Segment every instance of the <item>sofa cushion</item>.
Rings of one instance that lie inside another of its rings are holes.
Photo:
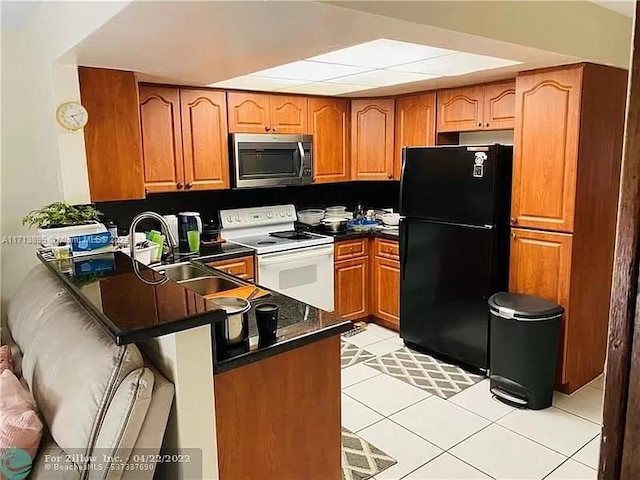
[[[143,366],[142,356],[135,345],[117,346],[110,335],[80,305],[69,293],[59,288],[60,281],[41,264],[28,274],[9,306],[7,322],[13,338],[23,354],[22,365],[23,375],[35,399],[53,440],[65,451],[81,451],[89,455],[97,438],[110,402],[122,380],[133,371]]]
[[[33,480],[79,480],[85,473],[75,464],[70,459],[60,447],[54,442],[49,433],[45,431],[38,454],[34,461],[30,478]]]
[[[103,473],[109,471],[109,480],[116,480],[120,478],[130,457],[144,421],[150,404],[154,385],[154,375],[150,369],[142,367],[133,371],[120,384],[113,397],[105,415],[102,427],[95,443],[94,454],[96,458],[105,460],[105,454],[107,462],[102,462],[101,468],[90,470],[88,479],[101,479],[106,478]]]

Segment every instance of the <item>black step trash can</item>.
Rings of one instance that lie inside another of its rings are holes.
[[[501,401],[512,406],[537,410],[546,408],[552,405],[559,337],[564,308],[556,303],[528,295],[501,292],[493,295],[488,301],[491,316],[490,333],[490,391]]]

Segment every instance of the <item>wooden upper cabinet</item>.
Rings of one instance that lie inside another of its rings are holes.
[[[110,201],[136,199],[141,199],[145,197],[140,131],[137,81],[133,72],[94,68],[80,67],[78,72],[80,88],[81,100],[89,115],[89,121],[84,130],[84,134],[91,201]]]
[[[515,113],[515,81],[511,81],[485,85],[484,90],[483,128],[489,130],[514,129]]]
[[[364,99],[351,101],[351,125],[352,173],[351,178],[355,180],[379,180],[392,179],[394,172],[394,131],[395,103],[394,99]]]
[[[509,129],[514,128],[515,112],[515,84],[513,80],[503,82],[438,91],[438,132],[461,132],[468,131]]]
[[[228,118],[228,125],[230,133],[270,133],[301,134],[308,133],[308,115],[307,96],[275,95],[240,92],[227,92]]]
[[[184,89],[180,91],[182,125],[182,137],[184,161],[184,176],[185,190],[204,190],[229,188],[229,172],[226,97],[224,92],[208,90],[198,90]]]
[[[516,83],[516,122],[514,140],[514,161],[512,203],[512,225],[538,229],[569,232],[573,231],[575,205],[582,74],[582,68],[546,71],[518,76]]]
[[[229,91],[227,94],[228,116],[228,128],[230,133],[268,133],[270,126],[270,118],[269,95],[261,94]]]
[[[513,228],[510,253],[509,288],[510,292],[520,293],[532,295],[556,302],[564,307],[566,311],[563,338],[566,343],[570,326],[566,320],[572,318],[569,314],[569,308],[572,250],[572,234],[536,231]],[[565,359],[558,359],[561,382],[566,382],[568,378]],[[567,351],[567,345],[561,345],[560,352]]]
[[[438,132],[452,132],[473,131],[482,129],[484,98],[484,86],[473,86],[439,91],[437,95],[438,107]]]
[[[395,148],[394,171],[394,178],[399,179],[401,174],[402,160],[402,147],[407,146],[433,146],[436,142],[436,96],[434,92],[396,98],[395,129]]]
[[[173,192],[182,190],[184,183],[184,168],[182,144],[182,134],[179,90],[175,88],[146,85],[140,85],[140,117],[142,137],[142,146],[144,169],[144,185],[147,192]]]
[[[313,136],[313,177],[315,183],[338,182],[346,181],[350,179],[349,150],[349,104],[347,99],[331,98],[309,98],[309,118],[308,123],[310,132]]]
[[[308,101],[307,97],[299,96],[271,95],[269,99],[270,105],[270,132],[288,134],[303,134],[308,133]]]

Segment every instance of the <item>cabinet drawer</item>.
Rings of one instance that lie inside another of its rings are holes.
[[[367,237],[362,239],[342,241],[335,244],[335,251],[334,260],[336,261],[364,256],[368,255],[368,241]]]
[[[399,246],[398,242],[394,241],[385,240],[379,239],[375,239],[375,255],[380,257],[391,258],[389,259],[399,260]]]
[[[247,257],[242,257],[214,262],[207,263],[207,265],[221,270],[247,280],[254,280],[254,261],[253,256],[245,256]]]

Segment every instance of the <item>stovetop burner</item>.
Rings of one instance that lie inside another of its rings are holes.
[[[273,232],[269,235],[278,238],[280,238],[292,240],[296,240],[309,239],[314,237],[307,233],[294,230],[289,230],[291,231],[287,231]]]
[[[264,240],[256,242],[257,245],[273,245],[277,243],[276,241],[270,240]]]

